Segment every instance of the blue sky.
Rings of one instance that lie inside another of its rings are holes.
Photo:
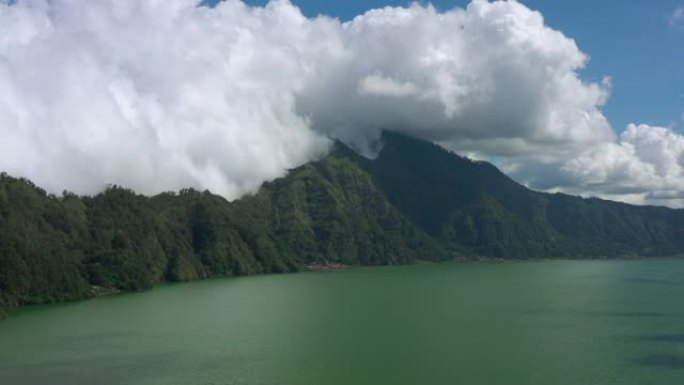
[[[684,27],[672,26],[671,19],[677,8],[684,5],[684,0],[660,0],[656,1],[636,0],[522,0],[528,7],[542,12],[548,25],[575,39],[581,50],[592,57],[582,75],[586,80],[598,81],[605,76],[610,76],[614,82],[611,96],[603,110],[618,133],[630,122],[672,127],[681,132],[684,128]],[[342,1],[292,0],[308,16],[324,14],[347,20],[369,9],[387,6],[402,6],[410,3],[404,0],[348,0]],[[441,9],[467,6],[468,0],[435,0],[430,3]],[[265,5],[268,0],[250,0],[246,2],[253,5]]]

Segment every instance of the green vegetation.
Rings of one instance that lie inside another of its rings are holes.
[[[386,146],[376,160],[358,162],[373,178],[375,183],[386,195],[388,200],[420,228],[452,250],[493,257],[514,258],[539,258],[543,257],[584,258],[673,255],[684,251],[684,211],[660,207],[636,206],[593,198],[587,199],[561,194],[549,194],[532,191],[510,179],[491,164],[473,161],[448,152],[435,145],[389,133],[385,136]]]
[[[684,252],[684,211],[655,207],[641,207],[607,201],[533,192],[511,180],[490,164],[471,161],[428,143],[388,133],[381,156],[373,160],[364,159],[339,143],[325,159],[292,170],[287,177],[263,185],[258,193],[230,203],[219,196],[190,189],[147,197],[114,185],[95,197],[79,197],[66,192],[60,197],[50,195],[27,180],[0,174],[0,305],[5,307],[79,299],[116,290],[143,291],[162,281],[186,281],[216,276],[292,272],[311,264],[340,263],[350,265],[408,264],[420,259],[436,261],[477,256],[502,258],[599,257],[657,256]]]

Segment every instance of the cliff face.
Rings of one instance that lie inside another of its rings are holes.
[[[296,271],[307,264],[404,264],[419,260],[445,260],[466,256],[483,256],[503,258],[608,257],[669,255],[684,251],[684,211],[657,207],[641,207],[595,199],[585,199],[559,194],[545,194],[526,189],[487,163],[473,161],[448,152],[432,144],[397,135],[386,135],[384,148],[375,160],[364,159],[339,143],[323,160],[294,169],[285,177],[264,185],[257,194],[230,203],[214,194],[188,189],[147,198],[115,185],[95,197],[50,196],[30,182],[3,174],[0,178],[0,307],[78,299],[93,295],[93,286],[126,290],[144,290],[161,281],[184,281],[214,276]]]

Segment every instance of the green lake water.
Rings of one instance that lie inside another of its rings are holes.
[[[195,283],[161,286],[147,293],[119,295],[71,304],[32,307],[12,312],[9,319],[0,323],[0,384],[148,384],[221,385],[225,384],[274,385],[434,384],[493,385],[504,384],[577,385],[684,384],[684,260],[665,259],[646,261],[575,261],[450,264],[360,268],[339,272],[317,272],[221,279]]]

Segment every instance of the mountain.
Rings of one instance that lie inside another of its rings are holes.
[[[185,281],[217,276],[297,271],[307,265],[333,263],[370,265],[405,264],[420,260],[439,261],[480,256],[502,258],[585,258],[671,255],[684,252],[684,211],[658,207],[636,206],[602,200],[531,191],[507,177],[492,165],[458,156],[430,143],[395,134],[384,135],[384,147],[376,159],[366,159],[338,142],[327,157],[290,171],[286,177],[264,184],[257,194],[230,203],[219,196],[190,189],[146,197],[116,185],[93,197],[80,197],[67,193],[60,197],[50,195],[27,180],[0,175],[0,307],[78,299],[113,290],[145,290],[162,281]]]
[[[489,163],[473,161],[446,151],[433,144],[390,133],[385,138],[385,147],[374,161],[358,160],[358,164],[371,175],[376,186],[385,193],[388,200],[420,228],[449,248],[479,255],[509,258],[574,257],[613,257],[671,255],[684,252],[684,211],[660,207],[631,205],[593,198],[585,199],[564,194],[549,194],[532,191],[515,182]]]

